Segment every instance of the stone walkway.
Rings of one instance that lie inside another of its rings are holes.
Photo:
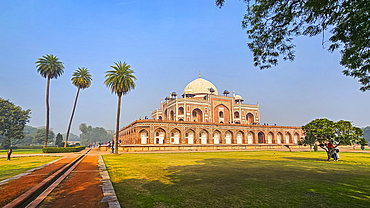
[[[120,208],[120,205],[118,201],[103,160],[101,156],[101,152],[97,149],[93,149],[69,175],[52,191],[38,207],[101,207]],[[55,169],[53,167],[68,158],[68,162],[77,153],[64,153],[62,154],[53,154],[53,156],[64,156],[62,158],[13,177],[5,180],[0,185],[0,193],[14,188],[19,190],[19,183],[23,181],[27,181],[31,178],[38,178],[39,172],[43,170],[45,176],[46,175]],[[20,154],[15,156],[25,157],[38,155],[47,156],[52,156],[49,154]],[[0,200],[0,205],[9,202],[12,198],[27,190],[25,190],[15,195],[9,196],[7,201]]]

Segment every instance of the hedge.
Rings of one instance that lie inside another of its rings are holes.
[[[43,148],[43,153],[57,153],[74,152],[78,152],[85,149],[85,146],[78,146],[76,147],[49,147]]]
[[[43,146],[12,146],[9,148],[14,149],[43,149]]]

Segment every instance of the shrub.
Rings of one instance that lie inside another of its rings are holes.
[[[318,151],[318,147],[316,143],[315,143],[314,147],[314,151],[317,152]]]
[[[86,148],[84,147],[86,146],[80,146],[76,147],[49,147],[43,148],[43,153],[57,153],[74,152],[78,152]]]
[[[361,150],[364,150],[365,148],[365,146],[363,145],[361,145]]]
[[[41,149],[44,147],[42,146],[11,146],[11,149]]]

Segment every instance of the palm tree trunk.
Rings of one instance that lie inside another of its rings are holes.
[[[46,98],[46,105],[47,111],[46,126],[45,137],[44,146],[43,146],[44,148],[47,147],[48,136],[49,128],[49,91],[50,77],[48,77],[47,83]]]
[[[119,94],[118,97],[118,101],[117,116],[117,120],[116,133],[115,142],[114,146],[115,144],[115,149],[114,153],[117,154],[118,154],[118,146],[119,130],[119,124],[120,112],[121,98],[122,94]]]
[[[75,100],[73,109],[69,124],[68,128],[65,142],[64,147],[67,147],[67,143],[68,139],[71,126],[75,110],[78,97],[80,89],[80,87],[79,87],[77,92]]]

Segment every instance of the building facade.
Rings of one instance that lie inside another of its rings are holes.
[[[226,89],[222,95],[218,95],[218,90],[212,83],[200,77],[199,78],[192,81],[185,88],[180,98],[174,91],[165,100],[161,99],[161,107],[151,112],[151,119],[138,120],[121,129],[119,133],[119,137],[122,145],[201,145],[205,146],[240,145],[268,145],[273,146],[286,144],[293,145],[297,144],[303,134],[301,127],[294,127],[270,125],[260,125],[259,104],[244,104],[242,97],[234,93],[229,97],[229,93]]]

